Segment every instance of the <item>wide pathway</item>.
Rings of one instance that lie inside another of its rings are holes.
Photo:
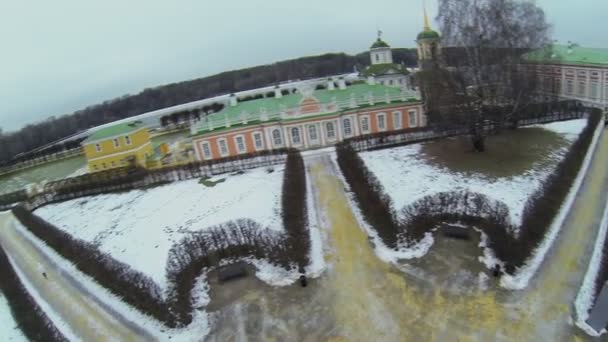
[[[13,265],[18,267],[22,274],[61,319],[70,326],[72,333],[78,338],[84,341],[150,341],[154,338],[130,322],[126,321],[114,312],[109,309],[90,293],[83,289],[71,276],[67,276],[62,269],[51,261],[43,252],[34,245],[14,227],[12,214],[5,213],[0,215],[0,243],[12,260]],[[47,277],[42,276],[42,272],[46,273]]]

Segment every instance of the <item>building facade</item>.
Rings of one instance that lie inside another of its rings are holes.
[[[526,60],[530,63],[534,63],[533,67],[538,76],[541,92],[546,95],[555,95],[563,99],[572,99],[580,101],[587,106],[600,108],[608,112],[608,49],[586,48],[573,44],[567,45],[553,45],[551,49],[536,51],[527,55]]]
[[[409,72],[405,66],[393,63],[392,49],[389,44],[382,40],[381,37],[382,32],[378,30],[378,39],[370,46],[370,65],[360,73],[360,76],[365,79],[371,84],[378,84],[386,86],[395,87],[410,88],[411,86]]]
[[[148,130],[141,122],[136,122],[120,124],[105,128],[94,133],[82,143],[83,148],[87,162],[89,172],[96,172],[129,165],[145,167],[147,158],[153,154],[153,150]]]
[[[277,92],[275,97],[248,101],[239,103],[234,101],[225,109],[207,117],[200,122],[192,139],[197,160],[210,160],[269,150],[284,148],[311,149],[330,146],[349,138],[373,133],[425,126],[427,122],[420,99],[416,93],[403,89],[375,84],[361,83],[348,86],[343,82],[339,82],[338,88],[334,85],[322,90],[316,90],[312,87],[299,89],[297,93],[284,96]]]

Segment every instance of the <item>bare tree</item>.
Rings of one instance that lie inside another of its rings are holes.
[[[457,52],[458,58],[447,70],[430,72],[425,86],[430,94],[436,93],[434,99],[440,98],[439,102],[429,106],[441,120],[457,120],[470,124],[472,141],[476,150],[484,152],[486,131],[484,127],[489,121],[500,125],[513,119],[514,115],[538,100],[537,91],[540,85],[533,65],[522,65],[522,56],[525,52],[542,48],[548,48],[551,41],[549,37],[550,26],[546,21],[544,12],[533,1],[507,0],[439,0],[439,13],[437,17],[443,37],[441,43]]]

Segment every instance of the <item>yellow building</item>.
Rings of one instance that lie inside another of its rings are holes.
[[[90,172],[94,172],[131,165],[136,166],[146,167],[146,159],[153,154],[153,149],[148,130],[139,120],[134,122],[119,124],[109,127],[101,129],[89,136],[82,144],[87,161],[88,168]]]

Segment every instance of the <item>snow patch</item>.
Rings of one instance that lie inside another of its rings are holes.
[[[308,224],[311,246],[309,255],[310,259],[310,263],[306,270],[306,276],[314,278],[320,276],[326,268],[326,265],[323,252],[323,239],[320,224],[327,221],[319,216],[315,203],[318,203],[315,197],[316,191],[314,191],[311,177],[307,169],[305,173],[306,175],[307,189],[307,204]]]
[[[100,250],[109,254],[114,258],[149,276],[163,289],[167,288],[165,268],[170,248],[191,232],[204,230],[223,223],[241,218],[248,218],[272,230],[279,232],[283,231],[281,216],[281,196],[283,173],[283,167],[277,167],[273,173],[267,173],[264,167],[248,171],[241,175],[221,175],[226,180],[212,187],[207,187],[199,183],[197,179],[177,182],[149,189],[86,197],[49,205],[37,209],[34,213],[75,237],[98,245]]]
[[[26,342],[28,341],[26,337],[19,327],[16,321],[11,312],[9,304],[2,292],[0,292],[0,341],[5,341]]]
[[[560,230],[574,202],[576,196],[581,186],[589,167],[600,136],[603,131],[604,126],[600,123],[596,129],[592,140],[576,178],[573,183],[568,194],[545,236],[542,242],[525,264],[512,275],[506,274],[501,277],[500,285],[505,288],[513,290],[520,290],[526,288],[530,280],[540,266],[547,252],[557,237]]]
[[[595,299],[594,292],[596,279],[599,274],[599,272],[603,255],[603,247],[605,243],[608,226],[608,203],[607,203],[604,210],[592,256],[587,270],[584,277],[583,282],[577,295],[575,302],[576,324],[587,333],[593,336],[598,336],[606,330],[599,333],[589,326],[586,322],[589,317],[589,311],[593,306]]]

